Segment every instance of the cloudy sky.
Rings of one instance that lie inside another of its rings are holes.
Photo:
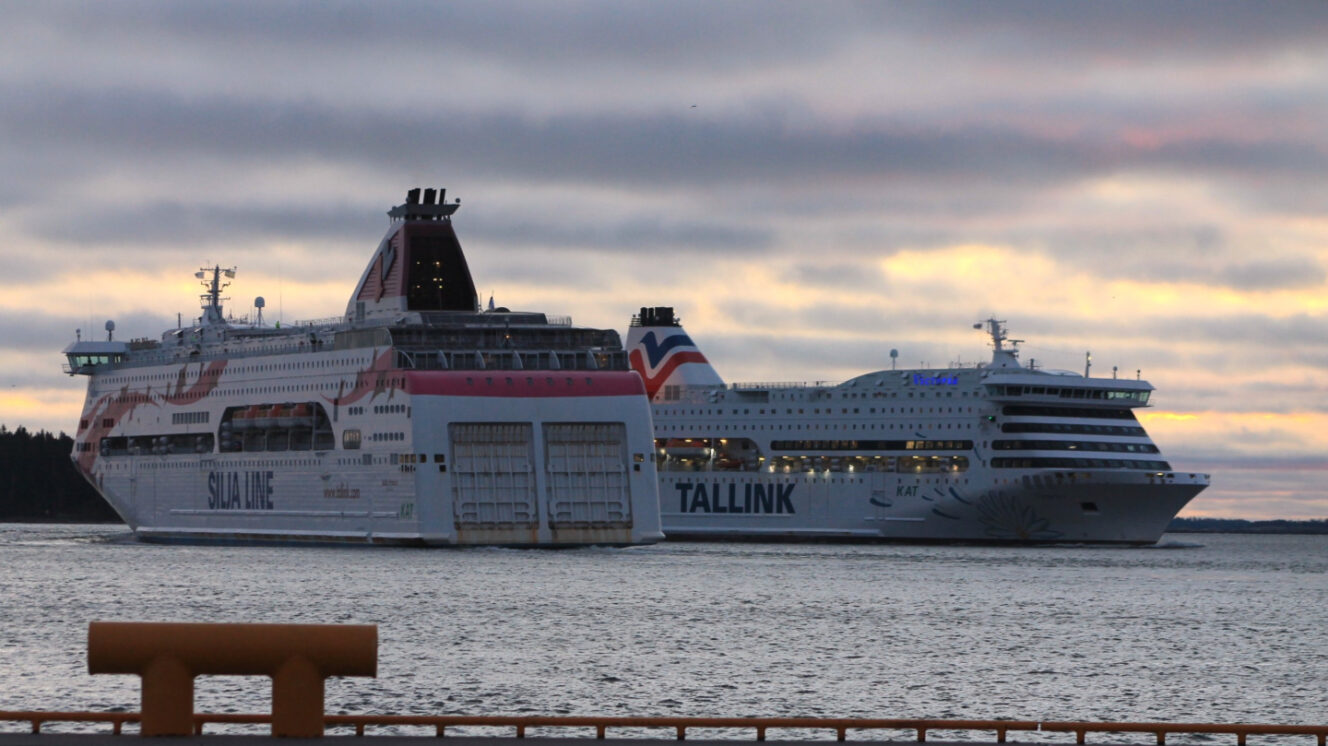
[[[1159,388],[1142,419],[1176,469],[1212,472],[1214,484],[1185,515],[1314,518],[1328,517],[1328,3],[733,3],[673,2],[421,3],[0,3],[0,424],[71,431],[77,420],[85,381],[60,374],[60,348],[115,318],[120,337],[151,336],[198,312],[193,272],[208,261],[239,266],[230,308],[246,314],[258,294],[268,298],[267,316],[293,320],[337,316],[406,188],[437,185],[463,200],[455,221],[481,292],[510,307],[572,315],[576,323],[621,329],[640,305],[673,305],[726,380],[839,380],[888,365],[892,347],[904,366],[978,362],[990,353],[971,323],[995,314],[1040,365],[1081,371],[1091,349],[1094,375],[1142,376]]]

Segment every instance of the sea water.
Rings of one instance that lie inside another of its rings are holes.
[[[165,546],[138,543],[120,526],[0,525],[0,709],[138,710],[139,679],[86,673],[87,624],[94,620],[378,624],[379,672],[377,679],[334,679],[326,688],[329,713],[892,717],[1325,723],[1328,715],[1328,536],[1169,535],[1155,548],[668,543],[645,548],[551,550]],[[208,712],[269,712],[272,685],[264,678],[199,678],[196,709]]]

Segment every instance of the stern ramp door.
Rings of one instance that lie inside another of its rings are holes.
[[[631,527],[631,498],[629,486],[629,460],[626,439],[626,426],[622,423],[548,423],[543,428],[546,453],[547,494],[551,527]]]
[[[452,478],[454,519],[457,527],[537,526],[538,520],[533,461],[532,424],[454,423],[448,427],[453,452]]]

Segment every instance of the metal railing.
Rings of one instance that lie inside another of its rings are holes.
[[[770,729],[791,729],[831,731],[838,741],[846,741],[849,731],[912,731],[919,743],[926,742],[927,734],[938,731],[994,733],[996,743],[1005,743],[1009,732],[1075,733],[1077,744],[1085,744],[1089,733],[1153,733],[1159,746],[1165,746],[1167,735],[1212,734],[1236,736],[1236,746],[1246,746],[1248,736],[1271,735],[1315,735],[1318,746],[1326,746],[1328,726],[1227,723],[1107,722],[933,719],[785,718],[632,717],[592,716],[324,715],[326,728],[354,728],[356,735],[364,735],[367,728],[400,726],[433,727],[437,737],[444,737],[448,727],[513,728],[515,738],[525,738],[530,728],[595,728],[595,739],[604,739],[609,729],[671,729],[676,740],[685,740],[689,729],[751,730],[757,741],[764,741]],[[0,711],[0,722],[28,722],[34,735],[47,723],[76,722],[111,723],[114,734],[121,734],[124,723],[140,723],[141,713],[123,712]],[[271,714],[198,713],[193,716],[195,734],[203,734],[204,726],[212,724],[269,724]]]
[[[735,382],[728,385],[729,389],[735,391],[765,391],[779,389],[816,389],[833,388],[840,385],[840,382],[832,381],[821,381],[809,382],[804,381],[800,382]]]

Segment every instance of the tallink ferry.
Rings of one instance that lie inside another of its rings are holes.
[[[222,293],[236,271],[216,265],[196,273],[205,287],[200,318],[153,339],[114,340],[114,323],[107,322],[107,341],[78,340],[65,350],[67,373],[89,377],[72,458],[77,467],[141,539],[163,541],[310,542],[531,546],[650,543],[662,539],[648,400],[616,331],[574,327],[568,318],[479,307],[475,287],[451,220],[460,200],[448,204],[442,189],[411,189],[405,203],[389,210],[389,229],[368,263],[341,318],[291,325],[261,323],[262,298],[256,299],[257,320],[240,322],[224,313]]]
[[[1209,483],[1209,475],[1174,471],[1136,419],[1135,410],[1147,406],[1153,387],[1145,381],[1099,378],[1021,365],[1016,340],[1008,340],[1002,321],[991,319],[974,326],[989,333],[994,350],[991,362],[968,368],[875,371],[837,385],[776,384],[726,384],[684,330],[671,307],[649,307],[632,319],[626,343],[632,367],[642,376],[652,403],[663,528],[669,539],[778,540],[876,540],[1003,543],[1155,543],[1175,515]]]

